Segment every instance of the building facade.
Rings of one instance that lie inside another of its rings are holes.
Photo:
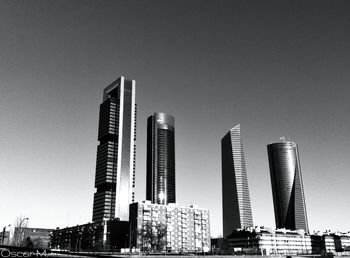
[[[302,229],[309,233],[307,216],[302,178],[297,144],[291,141],[286,141],[283,137],[283,141],[277,143],[269,144],[267,147],[269,161],[270,173],[273,197],[276,226],[276,228],[285,228],[293,230]]]
[[[155,113],[148,118],[147,129],[147,162],[146,195],[146,199],[151,201],[152,203],[161,204],[176,203],[175,174],[175,122],[173,116],[163,113]]]
[[[350,232],[346,233],[340,233],[341,247],[342,250],[350,252]]]
[[[270,228],[262,227],[257,227],[240,230],[235,230],[224,240],[225,244],[222,244],[219,253],[230,254],[250,254],[269,255],[273,256],[280,255],[322,255],[329,253],[344,255],[348,255],[347,251],[347,246],[349,246],[350,234],[348,233],[334,233],[326,232],[322,233],[318,232],[311,235],[305,233],[304,229],[296,230],[278,229],[274,230]]]
[[[27,247],[29,241],[31,246],[28,247],[32,247],[40,249],[45,249],[49,247],[50,237],[54,229],[40,228],[19,227],[15,227],[14,230],[13,234],[12,241],[15,246]]]
[[[223,212],[223,236],[225,237],[231,234],[232,230],[235,229],[248,227],[252,227],[253,223],[250,199],[247,176],[241,133],[241,128],[239,124],[234,127],[222,138],[221,143],[222,165],[222,190]]]
[[[259,235],[259,245],[260,251],[262,255],[290,255],[307,254],[311,254],[312,249],[311,240],[310,236],[305,234],[304,230],[293,230],[280,229],[276,230],[269,230],[271,231],[264,230],[260,230]]]
[[[329,253],[346,252],[346,255],[349,255],[350,247],[350,232],[346,233],[336,232],[326,231],[322,236],[324,243],[324,247],[326,252]]]
[[[138,249],[142,251],[151,251],[157,249],[158,252],[185,253],[208,252],[210,249],[210,227],[209,210],[197,208],[193,206],[189,207],[181,206],[174,204],[163,205],[157,204],[152,204],[149,200],[142,203],[134,203],[130,205],[130,236],[131,248]]]
[[[10,231],[3,230],[0,235],[0,244],[3,245],[10,245]]]
[[[98,137],[99,144],[97,148],[97,154],[95,184],[96,192],[94,195],[93,212],[93,222],[99,222],[116,218],[126,221],[129,219],[129,204],[134,201],[135,173],[135,160],[136,148],[135,144],[136,138],[136,115],[135,92],[135,81],[120,77],[110,85],[104,89],[103,102],[100,106]]]
[[[250,228],[242,230],[234,230],[231,235],[227,237],[227,246],[226,246],[230,253],[258,254],[263,255],[292,255],[311,254],[311,238],[302,230],[297,230],[297,231],[282,229],[273,230],[269,228]]]
[[[75,226],[74,227],[58,228],[52,232],[49,247],[53,249],[79,252],[84,251],[120,251],[120,249],[129,247],[129,221],[120,221],[116,219],[114,220],[83,224]]]

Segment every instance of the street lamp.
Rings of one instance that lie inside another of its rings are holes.
[[[10,224],[8,225],[3,227],[2,238],[1,244],[4,245],[5,234],[6,232],[6,227],[10,227],[12,225]]]
[[[22,224],[25,220],[29,220],[29,218],[24,218],[20,221],[19,228],[21,228]]]

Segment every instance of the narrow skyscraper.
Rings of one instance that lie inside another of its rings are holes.
[[[136,120],[135,87],[135,80],[130,80],[120,77],[110,85],[104,89],[103,102],[100,106],[98,137],[99,144],[97,148],[96,174],[95,181],[96,193],[94,194],[93,215],[93,221],[95,222],[117,218],[123,221],[129,221],[129,204],[134,201],[135,171],[135,160]]]
[[[223,211],[223,236],[225,237],[231,234],[234,229],[249,227],[253,226],[250,198],[245,162],[240,123],[230,130],[221,140],[222,162],[222,189]]]
[[[293,230],[302,229],[307,233],[309,232],[306,209],[301,171],[297,144],[291,141],[287,141],[282,137],[283,141],[267,145],[271,180],[275,214],[276,228],[284,228]]]
[[[147,129],[147,174],[146,195],[146,199],[151,201],[152,203],[161,204],[175,203],[176,199],[175,194],[176,194],[175,187],[175,140],[174,117],[164,113],[156,113],[148,118]]]

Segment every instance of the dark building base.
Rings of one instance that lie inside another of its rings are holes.
[[[61,229],[58,228],[52,232],[50,243],[50,248],[52,249],[65,250],[77,252],[88,251],[95,252],[104,251],[102,252],[119,251],[123,248],[129,248],[129,221],[120,221],[115,219],[113,220],[101,222],[89,223]]]

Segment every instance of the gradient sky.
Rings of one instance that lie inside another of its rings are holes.
[[[310,230],[350,230],[350,158],[350,1],[152,1],[32,1],[0,0],[0,227],[13,223],[18,215],[29,217],[29,227],[61,227],[89,222],[92,217],[99,105],[102,101],[103,88],[121,75],[136,80],[137,122],[137,148],[136,201],[145,200],[146,153],[146,117],[155,112],[165,112],[175,116],[176,138],[176,166],[177,200],[179,204],[195,204],[210,210],[212,236],[222,233],[220,140],[230,128],[241,122],[254,224],[269,226],[275,226],[266,145],[279,140],[280,136],[288,136],[299,145],[300,157]]]

